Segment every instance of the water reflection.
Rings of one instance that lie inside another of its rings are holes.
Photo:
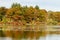
[[[46,30],[42,28],[41,31],[11,31],[13,30],[8,31],[4,31],[0,30],[0,36],[1,38],[0,39],[3,40],[60,40],[60,33],[59,31],[46,31]],[[57,35],[58,33],[59,35]]]
[[[40,40],[38,39],[42,36],[45,36],[46,34],[46,32],[38,31],[34,32],[36,31],[4,31],[6,32],[2,32],[4,33],[4,37],[8,37],[13,39],[14,40],[26,40],[24,39],[29,40]],[[3,34],[2,33],[2,35],[3,35]]]
[[[33,32],[26,31],[24,32],[21,33],[23,34],[18,34],[22,32],[17,32],[17,33],[14,32],[13,36],[9,34],[10,35],[6,34],[5,37],[0,37],[0,40],[60,40],[60,34],[47,34],[44,32],[35,32],[31,31]]]
[[[17,38],[5,37],[0,37],[0,40],[60,40],[60,35],[56,34],[49,34],[45,36],[40,36],[39,39],[33,38],[32,39],[28,37],[29,38],[23,38],[19,39],[21,38]]]

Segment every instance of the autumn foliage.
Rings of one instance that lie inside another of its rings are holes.
[[[11,27],[13,27],[13,29],[14,29],[14,27],[17,27],[15,28],[16,30],[14,30],[15,32],[12,31],[6,31],[5,30],[3,31],[5,33],[6,36],[11,36],[14,35],[14,37],[17,37],[17,36],[20,37],[23,36],[23,34],[28,36],[27,37],[29,36],[30,37],[32,38],[34,36],[38,37],[41,34],[39,33],[40,31],[39,32],[31,32],[31,31],[27,31],[27,32],[25,32],[25,30],[35,30],[36,31],[36,30],[41,30],[41,33],[42,33],[42,30],[46,30],[44,29],[45,25],[60,25],[60,12],[46,11],[45,9],[40,9],[39,6],[36,5],[35,7],[31,6],[29,8],[28,6],[22,6],[19,4],[16,3],[15,4],[12,4],[11,8],[0,7],[0,26],[2,26],[2,29],[5,29],[5,28],[8,29],[9,28],[10,29]],[[17,32],[16,30],[19,29]],[[43,28],[40,28],[40,27],[43,27]],[[3,24],[5,24],[3,25]],[[27,33],[27,32],[29,32]],[[35,35],[34,34],[35,33]],[[17,29],[16,29],[17,28]],[[20,28],[20,29],[19,29]],[[40,28],[40,29],[39,28]],[[24,31],[24,32],[23,31]],[[26,34],[25,33],[26,33]],[[32,34],[33,33],[33,34]],[[17,35],[16,34],[17,34]],[[38,35],[37,35],[38,34]]]

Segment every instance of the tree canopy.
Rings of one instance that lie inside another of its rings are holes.
[[[60,12],[47,11],[44,9],[40,9],[38,5],[34,6],[36,7],[30,6],[31,7],[25,6],[21,6],[21,5],[17,3],[13,3],[11,7],[11,8],[0,7],[0,21],[2,21],[6,19],[8,20],[9,17],[10,21],[11,21],[15,22],[16,21],[17,22],[21,21],[25,21],[27,23],[34,22],[32,21],[38,22],[36,21],[43,22],[45,22],[43,23],[47,22],[48,19],[50,20],[51,18],[54,22],[55,21],[59,23],[60,21]],[[8,22],[8,21],[7,20],[7,22]],[[48,17],[48,18],[47,18],[47,17]]]

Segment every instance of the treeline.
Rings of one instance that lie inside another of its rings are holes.
[[[48,17],[47,21],[48,23],[46,24],[53,25],[60,25],[60,11],[52,12],[54,11],[48,11]]]
[[[32,22],[37,23],[37,22],[40,23],[38,22],[43,23],[41,22],[46,23],[49,25],[52,24],[54,25],[59,24],[60,20],[60,12],[47,11],[44,9],[40,9],[39,6],[36,5],[35,7],[31,6],[30,7],[26,6],[21,6],[20,4],[14,3],[13,3],[11,7],[11,8],[0,7],[0,22],[5,22],[3,23],[10,22],[20,22],[24,24],[29,23],[34,23]]]

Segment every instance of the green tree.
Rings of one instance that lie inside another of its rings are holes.
[[[39,9],[39,6],[37,5],[34,7],[37,9]]]
[[[2,21],[2,19],[6,14],[7,8],[4,7],[0,7],[0,21]]]

